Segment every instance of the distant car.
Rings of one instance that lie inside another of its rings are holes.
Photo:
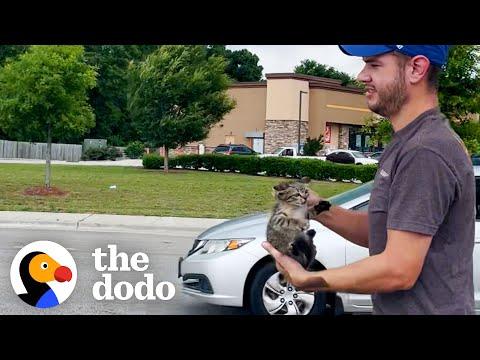
[[[381,156],[384,153],[382,152],[375,152],[369,155],[367,156],[372,159],[379,160]]]
[[[221,144],[216,147],[213,151],[214,154],[235,155],[254,155],[258,154],[254,150],[243,144]]]
[[[480,154],[473,154],[471,157],[473,165],[475,166],[479,166],[480,164]]]
[[[377,164],[379,160],[368,158],[366,155],[359,151],[342,149],[338,149],[330,152],[326,157],[326,160],[338,163],[353,164],[359,165],[372,164]]]

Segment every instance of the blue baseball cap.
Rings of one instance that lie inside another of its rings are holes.
[[[431,64],[439,67],[443,67],[446,65],[448,58],[449,45],[339,45],[341,51],[348,55],[353,56],[366,57],[379,55],[394,51],[404,54],[411,57],[418,55],[422,55],[428,58]]]

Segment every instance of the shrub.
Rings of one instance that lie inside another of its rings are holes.
[[[110,146],[108,147],[107,147],[90,148],[84,152],[82,156],[82,160],[117,160],[115,159],[122,156],[122,155],[121,151],[116,148],[117,147]]]
[[[144,148],[145,148],[143,143],[139,141],[133,141],[135,142],[130,142],[125,149],[125,154],[131,159],[137,159],[141,157],[144,153]]]
[[[351,164],[340,164],[327,161],[312,159],[301,159],[278,157],[266,157],[233,155],[229,156],[223,155],[218,155],[207,154],[203,155],[183,155],[171,158],[170,163],[171,167],[179,166],[185,169],[191,169],[196,170],[203,168],[209,171],[228,171],[232,172],[237,171],[243,174],[256,175],[263,173],[268,176],[299,178],[307,176],[314,180],[325,180],[334,179],[338,181],[347,180],[358,180],[363,182],[367,182],[373,179],[377,170],[377,165],[366,165],[358,166]],[[163,166],[163,158],[157,154],[143,155],[143,166],[148,169],[161,169]]]

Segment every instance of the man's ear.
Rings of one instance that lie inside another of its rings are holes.
[[[428,58],[422,55],[418,55],[411,58],[408,69],[407,73],[408,81],[412,84],[417,84],[423,80],[427,75],[429,67],[433,66],[430,62]]]

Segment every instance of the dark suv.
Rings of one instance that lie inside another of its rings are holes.
[[[257,154],[254,150],[243,144],[220,144],[222,145],[218,145],[213,151],[213,154],[235,155],[253,155]]]

